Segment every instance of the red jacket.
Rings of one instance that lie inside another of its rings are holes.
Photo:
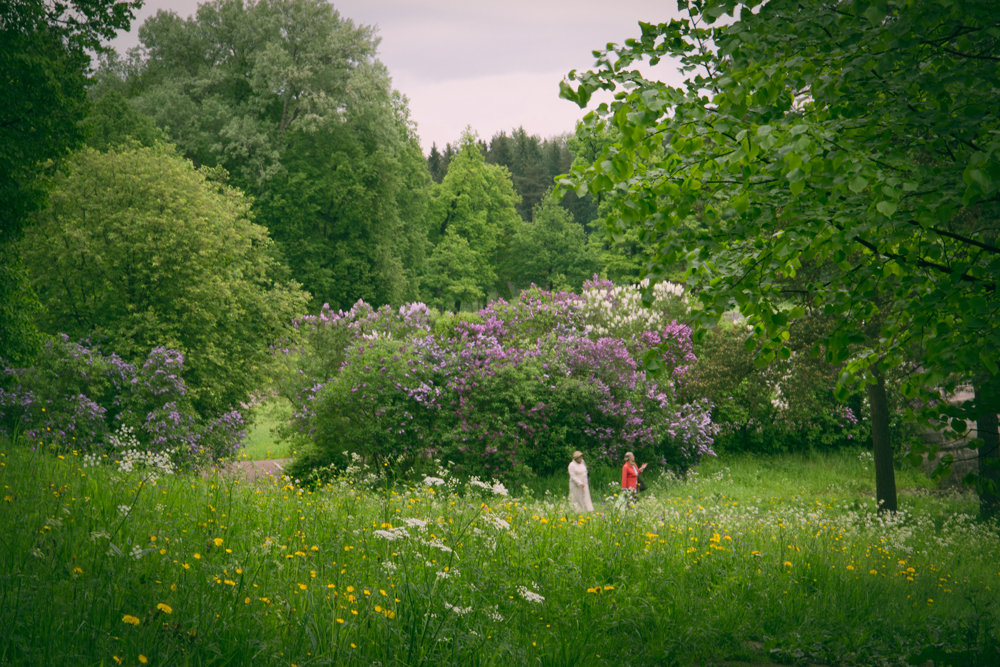
[[[621,484],[623,489],[631,489],[635,490],[637,487],[637,480],[639,471],[636,465],[630,462],[626,462],[623,466],[622,471],[622,479]]]

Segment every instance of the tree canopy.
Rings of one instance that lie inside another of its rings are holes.
[[[44,181],[40,178],[52,161],[63,156],[83,139],[79,123],[85,112],[86,99],[84,86],[90,63],[89,51],[99,50],[102,41],[128,26],[141,0],[78,0],[54,3],[41,0],[21,0],[0,4],[0,69],[3,73],[3,83],[0,87],[0,358],[17,359],[30,356],[36,336],[31,318],[35,305],[18,258],[11,245],[25,225],[29,214],[44,203]]]
[[[846,377],[878,384],[886,369],[919,359],[900,387],[905,396],[928,398],[923,390],[969,382],[994,390],[978,391],[966,415],[1000,411],[998,357],[1000,346],[1000,301],[996,294],[1000,263],[1000,22],[992,2],[890,0],[876,3],[705,0],[678,3],[690,16],[662,24],[640,23],[641,36],[602,51],[592,72],[571,72],[562,94],[584,106],[597,90],[614,91],[614,100],[598,105],[585,121],[593,131],[610,126],[619,137],[565,183],[579,192],[603,192],[612,208],[608,224],[616,235],[635,228],[655,249],[645,270],[656,279],[682,261],[688,280],[714,315],[736,304],[754,326],[764,359],[791,354],[786,344],[788,323],[814,309],[839,323],[823,338],[821,349],[831,363],[846,363]],[[665,58],[679,58],[689,78],[682,87],[668,86],[637,65],[655,65]]]
[[[424,221],[428,176],[403,97],[392,90],[387,70],[376,58],[377,37],[372,27],[356,25],[323,0],[214,0],[200,5],[195,16],[187,20],[161,10],[140,27],[141,46],[126,63],[110,61],[101,78],[104,89],[119,88],[138,110],[149,115],[186,156],[199,165],[222,166],[231,174],[233,183],[254,197],[256,220],[268,228],[294,274],[313,295],[316,305],[327,301],[345,307],[361,296],[379,304],[415,297],[417,269],[423,261]]]
[[[168,346],[185,355],[186,378],[196,410],[209,415],[227,410],[259,388],[270,345],[304,307],[307,296],[293,283],[282,281],[267,230],[249,221],[249,201],[238,191],[216,180],[220,173],[196,168],[170,148],[131,146],[102,153],[88,148],[75,155],[56,178],[48,206],[24,235],[23,254],[44,310],[40,321],[44,330],[98,343],[133,363],[140,363],[154,346]]]
[[[515,208],[519,200],[507,168],[487,163],[473,135],[467,133],[458,152],[451,160],[442,182],[434,187],[428,213],[428,237],[433,250],[428,259],[428,270],[423,278],[429,301],[437,305],[460,307],[461,302],[484,302],[489,295],[497,293],[509,294],[510,267],[506,260],[514,237],[523,224]],[[443,274],[448,266],[457,269]]]

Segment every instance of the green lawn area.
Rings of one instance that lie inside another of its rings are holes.
[[[392,484],[360,462],[342,476],[319,488],[298,488],[288,479],[251,482],[235,477],[170,474],[91,457],[32,450],[25,444],[0,443],[0,601],[0,664],[16,664],[519,665],[679,664],[980,665],[1000,663],[1000,539],[996,525],[977,522],[975,498],[966,493],[938,490],[915,469],[899,469],[900,512],[886,517],[875,514],[872,463],[858,452],[707,460],[684,480],[661,475],[634,507],[623,503],[610,479],[591,489],[597,511],[583,516],[569,510],[564,480],[550,480],[548,492],[511,495],[506,488],[437,472],[437,479]]]
[[[251,422],[247,432],[246,444],[243,450],[239,453],[238,458],[248,460],[263,460],[289,457],[293,455],[292,447],[286,442],[281,442],[277,434],[277,428],[288,421],[293,409],[287,400],[280,398],[273,398],[255,407],[253,412]]]

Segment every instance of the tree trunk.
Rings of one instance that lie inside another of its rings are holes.
[[[876,484],[876,494],[878,505],[878,512],[896,512],[897,502],[892,451],[889,432],[889,418],[887,394],[883,376],[877,370],[874,374],[875,382],[868,385],[868,395],[869,399]]]
[[[977,450],[979,474],[976,485],[980,500],[980,516],[985,519],[1000,517],[1000,433],[998,433],[998,416],[992,407],[979,408],[980,403],[986,403],[987,389],[981,384],[977,382],[974,386],[976,396],[977,412],[976,418],[978,437],[981,441]]]

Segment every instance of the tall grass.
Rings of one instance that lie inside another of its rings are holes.
[[[392,485],[362,466],[320,489],[300,489],[289,480],[250,483],[237,478],[122,472],[114,462],[51,455],[8,443],[0,445],[0,664],[377,664],[708,664],[734,661],[845,664],[997,664],[1000,660],[1000,541],[995,527],[974,521],[975,504],[967,495],[941,495],[902,474],[901,513],[880,519],[870,505],[871,462],[846,454],[709,462],[686,480],[661,477],[634,507],[623,503],[610,484],[592,490],[599,510],[587,516],[570,513],[562,491],[514,498],[499,488],[440,475],[419,485]]]

